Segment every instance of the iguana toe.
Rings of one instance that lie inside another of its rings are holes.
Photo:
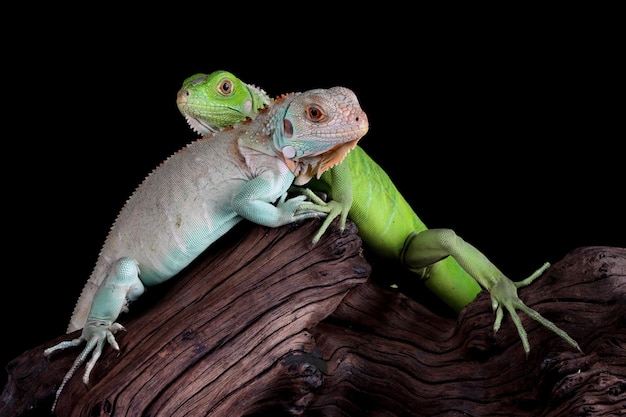
[[[321,237],[326,231],[335,218],[340,217],[340,224],[339,226],[341,231],[345,230],[345,225],[347,217],[347,212],[344,213],[343,207],[340,203],[331,200],[331,201],[321,204],[311,203],[313,202],[303,203],[300,209],[315,211],[322,213],[326,213],[326,216],[322,225],[313,238],[311,243],[315,244],[319,241]]]
[[[300,206],[300,210],[314,211],[326,214],[325,220],[320,228],[313,238],[311,243],[314,245],[318,242],[335,218],[339,217],[339,227],[341,232],[344,232],[346,223],[350,208],[350,206],[335,200],[325,201],[321,198],[313,191],[307,188],[299,188],[297,191],[308,198],[310,201],[304,203]]]
[[[489,290],[496,315],[493,327],[494,333],[499,330],[504,314],[504,308],[508,311],[517,330],[526,354],[530,353],[530,347],[527,335],[517,311],[522,311],[545,327],[552,331],[574,348],[581,351],[579,344],[563,330],[531,308],[525,305],[519,298],[517,293],[517,289],[528,285],[545,271],[549,266],[548,262],[523,281],[518,282],[514,282],[504,276]]]
[[[86,325],[79,337],[69,341],[64,341],[45,350],[43,354],[47,357],[56,351],[78,346],[86,341],[86,345],[76,359],[71,367],[65,375],[56,393],[54,402],[52,408],[53,413],[61,393],[67,383],[88,358],[91,355],[85,366],[85,372],[82,379],[86,386],[89,382],[89,377],[91,372],[102,353],[105,341],[111,345],[114,349],[119,351],[119,346],[114,336],[114,334],[121,330],[125,330],[123,326],[117,323],[106,326],[101,323]]]

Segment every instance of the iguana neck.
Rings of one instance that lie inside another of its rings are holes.
[[[289,104],[298,93],[290,93],[282,96],[276,99],[274,104],[270,107],[260,108],[258,117],[239,122],[245,124],[251,124],[262,123],[261,129],[251,129],[259,134],[243,135],[239,140],[239,145],[245,147],[249,148],[268,155],[277,155],[282,158],[284,158],[283,148],[287,147],[283,123]]]

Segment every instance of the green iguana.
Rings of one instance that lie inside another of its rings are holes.
[[[505,309],[509,312],[516,327],[526,353],[530,351],[527,335],[516,310],[521,310],[555,333],[576,349],[580,350],[578,344],[567,333],[523,303],[517,295],[517,289],[528,285],[549,267],[548,262],[524,281],[514,282],[507,277],[480,251],[448,229],[428,229],[397,189],[383,169],[368,156],[362,148],[356,146],[346,157],[345,161],[308,183],[304,191],[315,203],[308,203],[306,207],[326,211],[328,215],[312,242],[317,241],[334,218],[340,217],[340,228],[344,229],[346,216],[355,223],[365,246],[380,256],[397,260],[408,269],[418,274],[430,290],[457,312],[474,299],[482,287],[489,291],[496,316],[493,328],[495,333],[500,328]],[[177,106],[192,129],[201,135],[218,130],[245,118],[254,118],[260,109],[273,103],[263,89],[243,82],[227,71],[216,71],[210,74],[196,74],[186,79],[177,95]],[[327,194],[331,201],[325,202],[308,189]]]
[[[121,313],[128,311],[128,304],[139,297],[146,287],[156,285],[172,278],[243,218],[272,228],[309,218],[327,216],[309,208],[302,208],[307,196],[287,197],[287,191],[297,177],[302,183],[339,163],[368,130],[368,120],[352,90],[341,87],[282,95],[271,107],[259,113],[255,119],[237,124],[231,129],[218,132],[195,141],[173,154],[149,174],[130,197],[118,215],[105,241],[91,276],[85,286],[72,315],[67,332],[83,329],[78,338],[60,343],[45,350],[46,357],[56,351],[87,343],[64,378],[56,394],[53,410],[64,386],[91,353],[83,378],[88,383],[90,373],[99,357],[106,342],[119,351],[114,334],[124,328],[116,321]]]

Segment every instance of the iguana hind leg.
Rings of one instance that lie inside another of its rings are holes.
[[[86,370],[83,376],[83,383],[87,385],[89,381],[90,374],[97,361],[101,355],[104,345],[104,339],[100,338],[97,334],[93,334],[89,339],[85,339],[85,332],[78,338],[69,341],[65,341],[45,350],[44,355],[48,357],[56,351],[78,346],[87,340],[86,346],[74,362],[72,366],[65,375],[56,392],[52,408],[53,413],[60,395],[65,386],[91,354],[91,358],[87,362],[85,366]],[[119,351],[119,346],[113,335],[121,330],[125,330],[123,326],[117,323],[115,323],[106,330],[106,340],[114,349]]]
[[[581,350],[577,342],[573,339],[563,330],[531,308],[525,305],[522,300],[518,297],[517,289],[527,286],[542,274],[551,264],[546,263],[526,279],[518,282],[514,282],[505,277],[498,282],[489,290],[492,302],[492,307],[496,314],[496,318],[493,327],[494,333],[499,330],[504,314],[503,308],[508,311],[516,327],[524,348],[527,355],[530,351],[530,346],[528,341],[526,332],[516,311],[517,310],[523,311],[524,313],[555,333],[573,347],[580,351]]]
[[[573,347],[580,351],[578,344],[564,331],[532,309],[526,306],[518,297],[517,289],[528,285],[543,273],[550,266],[546,263],[525,280],[515,283],[507,277],[483,254],[473,246],[462,239],[453,231],[449,229],[429,229],[424,231],[411,234],[406,240],[401,259],[404,265],[413,270],[424,268],[450,256],[454,258],[463,269],[478,282],[481,286],[489,291],[496,316],[493,329],[496,333],[500,328],[505,310],[509,312],[516,327],[526,353],[528,354],[530,350],[527,334],[522,325],[517,310],[522,311],[541,324],[555,333]],[[438,280],[446,277],[437,277]]]
[[[127,304],[141,295],[144,291],[144,286],[139,277],[139,270],[136,260],[124,256],[113,263],[104,281],[100,286],[93,297],[88,319],[79,337],[69,341],[64,341],[45,350],[44,355],[48,357],[57,351],[79,346],[85,341],[86,345],[64,377],[56,393],[52,409],[53,412],[63,388],[82,365],[86,362],[85,371],[83,375],[83,383],[88,384],[91,371],[102,353],[105,341],[116,350],[120,349],[114,335],[125,327],[114,321],[122,311],[127,311]],[[90,360],[86,360],[91,355]]]

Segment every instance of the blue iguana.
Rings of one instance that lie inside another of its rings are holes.
[[[340,229],[344,227],[346,217],[350,218],[357,226],[365,247],[382,257],[396,260],[425,281],[426,286],[454,310],[458,312],[476,297],[482,286],[490,292],[493,308],[496,314],[493,328],[496,333],[501,325],[505,310],[509,312],[527,354],[531,349],[517,310],[522,311],[555,333],[570,345],[579,350],[578,344],[567,333],[526,305],[518,298],[517,289],[528,285],[550,266],[546,263],[529,277],[515,283],[506,276],[481,252],[449,229],[428,229],[379,165],[358,145],[347,156],[344,162],[327,171],[318,179],[309,182],[303,192],[313,200],[307,207],[327,211],[328,215],[312,242],[320,237],[334,218],[340,217]],[[217,70],[209,74],[196,74],[185,79],[177,95],[177,107],[192,129],[201,134],[218,130],[247,117],[252,119],[261,108],[272,104],[272,100],[263,89],[243,82],[228,71]],[[325,193],[332,199],[328,202],[321,201],[311,190]]]
[[[270,108],[260,111],[258,117],[238,124],[230,129],[210,134],[191,143],[168,158],[150,173],[125,203],[106,238],[93,271],[80,296],[67,329],[68,333],[82,328],[80,336],[72,340],[62,342],[45,350],[46,357],[59,350],[86,344],[58,388],[53,409],[65,385],[81,365],[87,361],[83,380],[86,385],[106,342],[119,351],[115,334],[124,328],[117,321],[120,314],[149,287],[171,279],[243,218],[264,226],[276,227],[312,217],[322,217],[326,214],[303,208],[306,196],[287,197],[287,191],[294,181],[305,183],[339,163],[368,131],[368,120],[354,93],[347,88],[335,87],[282,95]]]

